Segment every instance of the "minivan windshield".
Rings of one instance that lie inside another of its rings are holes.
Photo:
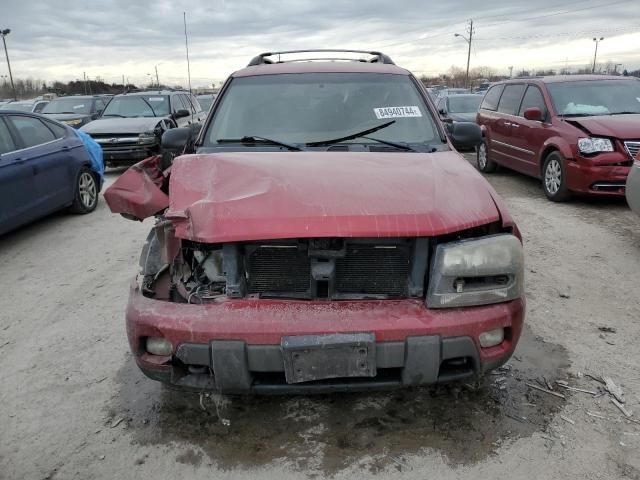
[[[68,97],[66,98],[56,98],[46,105],[42,111],[42,113],[49,114],[90,114],[91,112],[92,98],[80,98]]]
[[[125,95],[113,97],[103,112],[103,117],[150,117],[165,116],[169,114],[169,99],[167,95]]]
[[[301,145],[346,137],[391,122],[388,126],[375,131],[371,136],[379,140],[410,145],[414,147],[439,145],[443,144],[431,115],[411,78],[403,75],[367,73],[306,73],[296,74],[263,75],[235,78],[226,92],[204,137],[203,147],[228,144],[230,140],[246,137],[262,137],[296,145]],[[371,138],[360,137],[340,142],[368,144],[379,143]]]
[[[589,81],[575,81],[556,83],[549,83],[547,87],[553,101],[557,114],[563,116],[581,116],[604,115],[632,113],[640,113],[640,81],[632,80],[593,80]]]

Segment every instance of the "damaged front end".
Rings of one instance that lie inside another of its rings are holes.
[[[408,196],[375,203],[378,191],[364,191],[350,203],[316,198],[312,187],[328,190],[304,171],[295,176],[296,187],[286,183],[285,174],[266,176],[252,167],[253,157],[249,154],[219,158],[190,156],[177,159],[172,171],[161,171],[160,159],[147,159],[122,176],[107,193],[112,210],[134,220],[155,215],[157,219],[142,250],[138,280],[132,286],[127,313],[127,334],[138,366],[149,377],[184,388],[211,389],[226,393],[308,393],[345,390],[363,390],[427,384],[477,376],[504,363],[513,352],[521,331],[524,314],[521,247],[518,232],[508,216],[499,214],[497,202],[487,190],[467,188],[469,205],[450,205],[451,218],[439,207],[442,200],[432,195],[405,207]],[[460,185],[461,175],[449,167],[450,181]],[[289,168],[307,168],[300,159]],[[249,174],[237,176],[232,164]],[[187,171],[184,166],[196,161],[195,167]],[[342,187],[333,185],[337,195]]]

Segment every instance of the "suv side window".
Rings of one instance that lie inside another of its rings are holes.
[[[45,121],[45,125],[46,125],[52,130],[54,134],[57,139],[63,138],[67,135],[67,130],[63,127],[54,123],[49,121]]]
[[[547,118],[547,108],[542,94],[538,87],[531,85],[529,85],[525,94],[523,98],[521,108],[520,106],[519,116],[523,116],[526,109],[535,107],[539,108],[542,112],[543,118]]]
[[[524,84],[517,84],[515,85],[507,85],[501,98],[498,107],[498,112],[512,115],[516,115],[519,109],[520,104],[526,85]]]
[[[19,135],[23,142],[25,148],[33,147],[42,144],[53,141],[56,139],[54,135],[40,120],[35,118],[11,115],[9,119],[19,133]]]
[[[17,148],[11,136],[7,126],[0,116],[0,155],[8,153],[17,149]]]
[[[504,85],[497,85],[490,88],[485,95],[485,96],[481,105],[481,109],[484,109],[493,111],[497,110],[499,100],[504,88]]]

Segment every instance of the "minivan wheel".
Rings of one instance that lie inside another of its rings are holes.
[[[77,178],[75,188],[75,197],[70,209],[73,213],[84,214],[89,213],[96,209],[98,201],[98,188],[95,175],[88,167],[82,167]]]
[[[559,152],[552,152],[546,157],[542,174],[542,184],[546,197],[553,201],[560,202],[569,199],[571,195],[566,184],[565,160]]]
[[[477,165],[479,170],[484,173],[490,173],[496,171],[497,167],[496,163],[489,159],[487,143],[484,141],[477,147]]]

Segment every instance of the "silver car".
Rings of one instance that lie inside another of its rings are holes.
[[[636,214],[640,215],[640,160],[636,160],[629,173],[627,179],[625,192],[627,201],[630,207]]]

